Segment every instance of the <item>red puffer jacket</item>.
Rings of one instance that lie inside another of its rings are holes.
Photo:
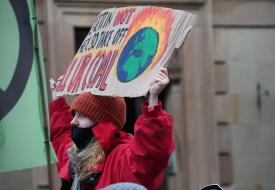
[[[157,189],[161,183],[163,179],[164,170],[167,166],[169,157],[174,148],[174,141],[172,133],[172,117],[163,110],[160,103],[154,107],[154,110],[149,112],[147,104],[142,106],[142,114],[136,121],[134,130],[135,136],[132,136],[118,129],[115,125],[108,121],[100,123],[93,127],[92,131],[95,136],[104,149],[106,157],[104,166],[98,182],[93,189],[99,189],[114,183],[123,182],[131,182],[141,184],[151,190]],[[70,179],[69,169],[69,160],[66,152],[71,144],[71,127],[70,122],[72,119],[68,105],[66,103],[64,98],[60,98],[51,102],[49,106],[50,115],[51,137],[51,141],[55,150],[58,159],[57,168],[58,166],[59,177],[68,180]]]

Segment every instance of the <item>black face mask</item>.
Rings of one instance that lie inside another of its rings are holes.
[[[91,129],[93,127],[85,128],[81,128],[77,126],[79,125],[72,125],[72,132],[71,137],[73,141],[78,149],[82,149],[86,147],[89,143],[91,140],[93,136]]]

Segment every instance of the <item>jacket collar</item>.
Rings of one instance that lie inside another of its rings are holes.
[[[113,148],[118,144],[122,144],[128,142],[132,139],[131,136],[123,131],[119,130],[112,122],[108,121],[105,121],[98,124],[94,127],[92,129],[94,135],[101,145],[106,155],[108,155]]]

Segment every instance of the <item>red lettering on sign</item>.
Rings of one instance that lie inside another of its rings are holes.
[[[103,78],[99,88],[99,90],[104,91],[106,89],[107,85],[105,81],[106,81],[107,77],[108,76],[109,76],[110,71],[114,63],[118,53],[118,50],[114,50],[111,60],[109,63],[108,67]]]
[[[96,74],[94,78],[92,83],[95,84],[96,82],[97,81],[98,81],[96,87],[94,88],[98,88],[99,84],[100,84],[103,77],[106,69],[108,65],[108,63],[112,53],[112,50],[108,52],[107,57],[106,55],[104,59],[101,63],[99,69],[98,69]]]
[[[64,75],[64,76],[56,88],[57,91],[63,91],[66,85],[68,78],[72,71],[72,69],[76,63],[77,63],[78,59],[76,56],[74,59],[67,69]]]
[[[136,8],[131,8],[129,14],[128,18],[126,22],[127,25],[130,20],[132,16],[132,15],[136,10]]]
[[[74,61],[75,61],[72,65],[73,68],[67,69],[72,73],[68,76],[74,75],[70,78],[68,89],[67,87],[67,92],[71,94],[76,93],[80,90],[85,90],[85,88],[97,88],[101,91],[105,90],[107,86],[106,82],[107,78],[109,75],[118,54],[118,50],[111,50],[107,51],[105,50],[103,51],[99,51],[93,59],[91,53],[85,55],[81,55],[79,63],[76,58]],[[70,70],[74,70],[75,71],[70,71]]]
[[[126,22],[127,25],[129,21],[132,16],[132,14],[137,10],[134,8],[130,8],[128,9],[123,9],[118,11],[116,15],[115,22],[114,20],[113,26],[120,25]]]
[[[79,62],[78,63],[76,70],[75,70],[71,79],[68,86],[67,92],[70,92],[74,85],[74,80],[75,82],[76,75],[80,67],[82,61],[85,55],[82,55],[82,56]]]
[[[81,87],[82,85],[82,89],[83,91],[86,86],[86,81],[89,74],[92,68],[95,64],[95,61],[101,53],[101,51],[100,51],[98,52],[97,53],[95,57],[94,57],[90,64],[88,69],[86,73],[83,81]]]
[[[94,66],[93,70],[89,79],[89,81],[87,85],[87,88],[91,88],[94,84],[93,83],[93,78],[95,74],[96,68],[98,68],[98,66],[100,63],[103,58],[104,60],[105,55],[105,51],[102,53],[101,51],[100,54],[97,59],[94,65]]]
[[[72,89],[72,93],[76,92],[78,89],[80,85],[80,82],[82,78],[83,73],[91,59],[92,54],[89,54],[85,55],[81,64],[81,66],[77,74],[76,78],[74,82],[74,85]]]

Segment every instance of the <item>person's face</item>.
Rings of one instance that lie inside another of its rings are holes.
[[[95,122],[88,118],[84,116],[80,113],[79,112],[75,112],[74,115],[74,116],[71,122],[71,125],[76,125],[81,128],[86,128],[91,127],[95,125]]]

